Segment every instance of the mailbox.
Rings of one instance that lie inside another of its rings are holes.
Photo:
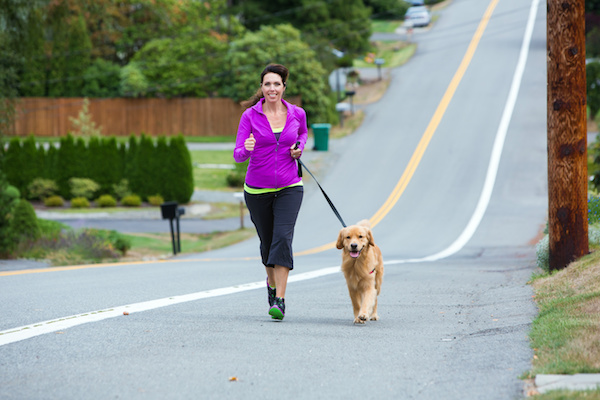
[[[173,201],[169,202],[166,202],[161,204],[161,208],[162,218],[165,219],[174,219],[177,217],[178,211],[178,203]]]

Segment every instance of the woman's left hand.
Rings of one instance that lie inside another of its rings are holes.
[[[302,150],[298,148],[294,148],[297,146],[295,145],[294,145],[290,147],[290,153],[292,157],[292,158],[296,159],[300,157],[302,153]]]

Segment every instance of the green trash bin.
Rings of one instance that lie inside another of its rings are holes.
[[[314,150],[321,151],[328,151],[328,146],[329,132],[332,124],[324,123],[317,123],[311,125],[313,130],[314,138]]]

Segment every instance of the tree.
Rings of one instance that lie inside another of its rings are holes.
[[[100,98],[110,98],[119,96],[121,67],[117,64],[98,57],[92,63],[84,72],[83,79],[84,80],[81,95],[85,97]]]
[[[356,55],[361,54],[369,49],[370,27],[370,9],[366,7],[362,0],[333,0],[325,2],[318,0],[274,0],[267,2],[260,0],[237,0],[232,2],[236,7],[231,11],[241,15],[242,22],[248,29],[256,31],[265,25],[291,24],[302,32],[303,39],[316,49],[320,48],[324,53],[319,55],[320,59],[330,58],[330,48],[334,47],[342,51]],[[323,40],[327,42],[329,49],[325,49],[322,44]]]
[[[91,50],[92,46],[80,7],[75,0],[63,0],[50,3],[48,11],[49,26],[48,33],[52,39],[48,44],[50,48],[49,60],[48,95],[55,97],[80,97],[83,86],[83,74],[91,62]]]
[[[381,19],[399,19],[403,18],[410,4],[402,0],[364,0],[365,5],[371,8],[372,12],[372,18]]]
[[[133,58],[133,62],[143,66],[142,71],[149,86],[153,88],[155,94],[167,97],[187,96],[204,97],[214,96],[219,88],[224,76],[223,60],[227,50],[227,44],[223,37],[213,34],[201,34],[197,35],[187,34],[191,31],[187,29],[185,34],[173,39],[167,38],[155,39],[146,44]]]
[[[259,77],[260,73],[268,63],[277,63],[285,65],[290,71],[289,81],[286,88],[286,96],[293,96],[300,95],[302,99],[302,106],[306,110],[309,120],[322,122],[327,121],[328,109],[333,107],[328,97],[327,73],[317,59],[315,52],[300,38],[300,31],[289,25],[280,25],[276,26],[263,26],[258,32],[248,32],[242,38],[231,43],[228,55],[228,63],[234,72],[233,82],[228,95],[237,101],[250,97],[259,87]],[[263,44],[269,42],[269,47]]]
[[[188,203],[192,196],[194,191],[193,168],[190,154],[183,136],[179,135],[170,139],[168,149],[168,153],[163,164],[164,173],[166,178],[161,193],[165,200],[174,200],[181,204]]]

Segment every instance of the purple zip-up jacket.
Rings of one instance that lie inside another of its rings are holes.
[[[243,162],[250,158],[245,181],[250,187],[276,189],[297,183],[302,180],[298,175],[298,167],[296,161],[290,154],[290,149],[297,141],[301,142],[298,147],[303,151],[308,135],[306,113],[302,108],[289,103],[282,99],[283,104],[288,108],[285,126],[277,140],[263,111],[263,98],[257,104],[245,110],[241,117],[237,133],[236,144],[233,155],[236,162]],[[252,132],[256,141],[254,151],[247,151],[243,144]]]

